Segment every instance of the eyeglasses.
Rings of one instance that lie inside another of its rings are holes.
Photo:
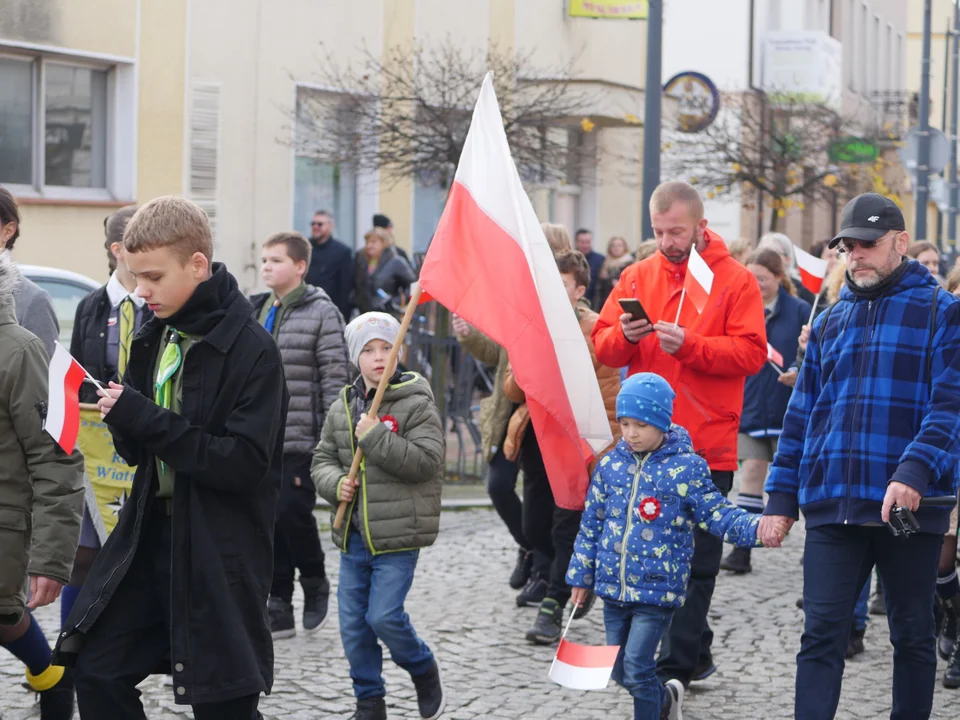
[[[840,240],[836,248],[838,253],[848,253],[852,252],[854,248],[858,246],[864,250],[871,250],[881,243],[896,236],[897,235],[888,235],[875,240],[864,240],[844,238]]]

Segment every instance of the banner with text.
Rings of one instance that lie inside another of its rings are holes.
[[[77,444],[84,457],[87,475],[92,486],[99,513],[107,532],[111,532],[116,525],[119,513],[130,494],[136,468],[128,466],[124,460],[116,453],[110,431],[100,416],[99,410],[96,405],[80,404],[80,427]]]
[[[610,19],[627,19],[634,20],[648,18],[648,0],[569,0],[568,15],[572,17]]]

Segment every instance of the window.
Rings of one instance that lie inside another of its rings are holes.
[[[92,65],[70,64],[38,57],[0,56],[0,94],[4,99],[0,114],[0,182],[31,187],[38,191],[48,188],[108,189],[108,91],[111,69]]]
[[[852,91],[856,90],[855,81],[855,54],[857,34],[856,21],[856,0],[848,0],[847,17],[845,24],[845,37],[843,42],[844,64],[844,69],[847,87]]]
[[[901,91],[904,89],[904,35],[901,33],[897,35],[895,59],[894,90]]]
[[[350,166],[320,161],[310,150],[315,148],[319,153],[325,146],[324,130],[329,123],[346,121],[346,115],[340,112],[340,99],[336,94],[303,87],[297,87],[297,121],[295,134],[293,227],[310,238],[310,223],[316,210],[327,210],[332,213],[336,224],[334,236],[350,248],[359,247],[363,241],[356,227],[358,184],[356,172]],[[364,227],[359,232],[364,232],[370,228]]]
[[[885,44],[884,48],[885,56],[883,59],[884,73],[884,78],[881,90],[890,91],[895,89],[896,72],[893,33],[893,28],[892,24],[888,24],[886,30]]]

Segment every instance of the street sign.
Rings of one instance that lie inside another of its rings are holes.
[[[930,128],[930,145],[929,174],[939,174],[945,169],[949,162],[949,142],[943,132],[934,128]],[[900,157],[904,167],[909,173],[915,175],[917,170],[919,151],[920,127],[913,127],[907,132],[904,144],[900,151]]]
[[[831,161],[837,163],[872,164],[878,159],[879,153],[877,146],[872,141],[862,138],[849,137],[839,139],[831,143],[828,149],[828,156]]]
[[[684,133],[695,133],[703,131],[715,121],[720,108],[720,93],[716,86],[707,76],[697,72],[681,72],[670,79],[664,86],[664,94],[677,100],[677,129]]]

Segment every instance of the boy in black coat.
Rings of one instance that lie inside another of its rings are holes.
[[[192,706],[197,719],[256,719],[259,694],[270,691],[273,678],[273,651],[266,611],[272,568],[274,515],[279,487],[287,396],[280,356],[273,340],[252,317],[252,309],[223,265],[212,263],[212,243],[208,221],[201,208],[179,197],[160,197],[143,206],[130,222],[124,236],[128,265],[154,318],[143,326],[132,348],[123,385],[111,382],[98,404],[113,433],[117,452],[137,469],[132,493],[94,565],[59,640],[56,655],[61,662],[75,663],[78,706],[84,720],[146,718],[135,686],[150,673],[172,672],[175,702]]]

